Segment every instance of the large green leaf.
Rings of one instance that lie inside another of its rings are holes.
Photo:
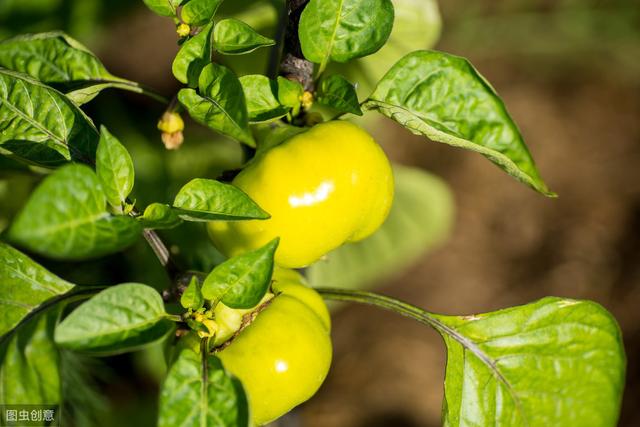
[[[300,41],[304,57],[310,61],[321,64],[319,69],[323,70],[329,61],[345,62],[351,59],[362,57],[374,53],[382,47],[388,38],[392,30],[394,17],[394,10],[391,0],[311,0],[304,10],[300,19],[299,32]]]
[[[208,300],[212,300],[214,305],[221,301],[228,307],[239,309],[248,309],[257,305],[269,289],[274,266],[274,255],[280,239],[276,238],[261,248],[231,258],[214,268],[204,281],[202,288],[202,295]]]
[[[105,88],[114,87],[140,93],[142,90],[138,84],[112,75],[107,70],[98,58],[80,43],[62,32],[48,32],[44,33],[20,35],[0,42],[0,66],[12,70],[28,74],[40,82],[54,86],[67,94],[78,105],[89,101]]]
[[[436,51],[417,51],[406,56],[396,63],[379,83],[364,105],[365,109],[376,110],[399,123],[415,134],[427,136],[431,140],[479,152],[519,181],[548,196],[554,195],[543,182],[532,158],[517,127],[509,115],[502,101],[493,89],[468,61],[463,58]]]
[[[452,316],[435,314],[396,299],[365,291],[355,291],[336,288],[315,288],[323,297],[332,300],[356,302],[378,306],[416,320],[435,329],[444,339],[447,349],[447,357],[443,411],[443,424],[448,427],[502,426],[511,427],[553,426],[558,427],[613,427],[617,424],[625,381],[626,359],[620,328],[611,314],[596,302],[548,297],[529,304],[488,313],[464,316]]]
[[[82,259],[100,256],[122,250],[134,242],[142,230],[137,221],[130,216],[113,216],[106,211],[106,199],[99,180],[95,173],[88,167],[80,164],[70,164],[59,169],[43,181],[33,193],[9,230],[9,239],[13,242],[45,256],[60,259]]]
[[[11,405],[56,405],[61,401],[60,390],[59,353],[53,341],[54,329],[62,307],[61,305],[55,305],[22,323],[16,330],[0,339],[0,403]]]
[[[258,219],[268,219],[270,215],[263,210],[245,193],[237,187],[214,180],[197,178],[184,185],[179,192],[174,200],[173,207],[178,210],[181,218],[190,221],[233,220]]]
[[[427,251],[442,243],[448,237],[453,224],[453,197],[447,184],[439,178],[421,170],[397,165],[394,168],[395,192],[393,204],[388,218],[378,231],[368,238],[359,242],[345,245],[331,252],[322,260],[315,263],[307,269],[308,280],[314,286],[333,286],[346,289],[362,289],[369,288],[399,273],[416,261]]]
[[[233,55],[249,53],[261,47],[271,46],[275,44],[275,41],[259,34],[247,24],[237,19],[229,18],[221,21],[216,24],[213,32],[214,47],[218,52],[228,55]]]
[[[248,427],[250,422],[248,404],[246,396],[239,380],[233,377],[225,371],[219,359],[213,355],[197,354],[189,349],[184,349],[173,364],[161,389],[158,427]]]
[[[134,169],[133,162],[126,148],[102,125],[100,132],[100,139],[96,155],[96,173],[102,185],[108,203],[115,208],[120,209],[125,205],[128,196],[133,188],[134,182]]]
[[[36,81],[24,74],[0,68],[0,153],[8,154],[23,161],[47,167],[57,166],[69,160],[89,162],[94,159],[98,140],[98,132],[90,121],[79,108],[61,93]]]
[[[167,317],[162,298],[156,290],[146,285],[134,283],[127,283],[105,289],[77,308],[57,326],[55,333],[55,343],[66,348],[97,354],[112,354],[130,351],[159,340],[173,330],[173,324]]]
[[[39,306],[46,301],[70,291],[74,285],[54,275],[28,257],[17,250],[0,241],[0,337],[16,326]]]
[[[626,364],[621,332],[614,318],[597,303],[549,297],[530,304],[485,314],[469,316],[438,316],[435,326],[444,338],[448,351],[445,385],[444,422],[445,426],[497,426],[612,427],[616,425],[623,391]]]
[[[193,119],[202,124],[225,135],[252,146],[255,145],[249,126],[247,109],[243,89],[238,79],[232,71],[221,65],[211,63],[204,68],[199,77],[199,89],[198,93],[193,89],[183,89],[178,92],[178,100],[184,105]]]
[[[212,47],[211,42],[212,37],[213,23],[211,23],[201,29],[199,33],[182,44],[182,45],[175,57],[172,66],[172,71],[177,80],[192,87],[197,87],[200,74],[203,68],[211,62]]]
[[[218,8],[223,1],[224,0],[190,0],[183,7],[180,14],[183,21],[187,24],[197,26],[209,23],[213,18]]]

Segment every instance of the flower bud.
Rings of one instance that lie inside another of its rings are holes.
[[[182,132],[178,131],[179,132],[169,133],[163,132],[161,135],[162,142],[167,150],[175,150],[179,148],[183,143],[184,139]]]
[[[310,91],[306,91],[302,94],[301,99],[301,103],[304,109],[308,110],[313,104],[314,98],[313,100],[313,95]]]
[[[183,38],[188,36],[191,32],[191,29],[189,25],[185,23],[182,23],[177,26],[176,31],[177,35]]]
[[[184,124],[183,120],[179,114],[172,111],[168,111],[163,114],[156,127],[163,132],[168,133],[175,133],[184,130]]]

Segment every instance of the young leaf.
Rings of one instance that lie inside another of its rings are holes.
[[[304,57],[310,61],[321,64],[319,69],[323,70],[329,61],[345,62],[351,59],[362,57],[374,53],[382,47],[390,35],[393,26],[394,10],[391,0],[311,0],[302,13],[300,21],[299,32],[300,41]]]
[[[100,128],[100,139],[96,155],[96,173],[102,185],[108,203],[115,208],[121,209],[132,189],[134,184],[134,171],[133,162],[126,148],[103,126]]]
[[[240,189],[232,185],[223,183],[213,180],[197,178],[191,181],[182,187],[174,200],[173,207],[177,209],[179,214],[182,219],[190,221],[233,220],[258,219],[269,219],[269,214],[264,211]]]
[[[62,309],[62,305],[55,305],[28,319],[12,332],[0,338],[0,403],[7,405],[23,405],[27,403],[33,405],[56,405],[61,401],[60,388],[59,353],[53,341],[54,329]]]
[[[247,108],[250,122],[264,122],[284,117],[292,108],[282,105],[276,97],[278,96],[278,90],[277,83],[262,75],[245,75],[239,79],[243,88],[247,104]]]
[[[57,326],[55,333],[55,342],[62,347],[101,355],[128,352],[159,340],[173,330],[173,323],[167,319],[162,298],[156,290],[146,285],[134,283],[127,283],[105,289],[78,307]]]
[[[186,108],[193,119],[202,124],[225,135],[252,146],[256,145],[249,128],[247,108],[242,86],[233,72],[227,68],[217,64],[211,63],[204,68],[199,77],[199,93],[192,89],[183,89],[179,91],[178,98],[182,105]]]
[[[543,182],[519,131],[508,113],[502,101],[488,83],[466,59],[435,51],[417,51],[406,56],[393,66],[381,81],[364,105],[365,110],[375,110],[396,121],[415,134],[427,136],[431,140],[479,152],[512,176],[548,197],[554,195]]]
[[[181,294],[180,302],[183,308],[188,309],[197,310],[203,306],[204,300],[201,291],[201,287],[198,279],[194,276],[191,280],[188,286],[182,295]]]
[[[454,216],[454,204],[452,192],[443,180],[420,169],[394,165],[395,194],[393,203],[389,216],[377,232],[363,241],[347,244],[331,252],[323,259],[310,266],[307,270],[307,277],[312,286],[330,286],[345,289],[362,289],[369,288],[400,273],[415,262],[427,252],[439,245],[448,238],[452,228]]]
[[[146,207],[142,216],[136,217],[141,223],[144,228],[155,229],[168,229],[173,228],[181,224],[182,222],[175,209],[172,209],[169,205],[158,203],[152,203]]]
[[[55,167],[69,160],[90,161],[94,160],[98,139],[98,133],[89,118],[74,104],[61,93],[32,79],[26,75],[0,68],[0,143],[0,152],[4,151],[22,161],[45,167]]]
[[[360,107],[355,87],[343,77],[339,75],[332,75],[321,80],[317,93],[317,101],[321,104],[335,109],[342,113],[349,113],[361,116],[363,114]]]
[[[15,327],[28,315],[46,301],[66,293],[75,286],[54,275],[28,257],[17,250],[4,243],[0,242],[0,313],[0,337]]]
[[[202,289],[202,293],[206,300],[211,300],[215,304],[220,301],[229,307],[239,309],[250,309],[260,302],[268,290],[273,272],[274,262],[273,258],[280,239],[276,238],[264,246],[257,249],[229,259],[216,267],[212,271],[205,279]]]
[[[218,8],[223,1],[224,0],[190,0],[184,6],[181,11],[181,17],[184,22],[190,25],[195,26],[205,25],[212,20]]]
[[[177,426],[194,427],[212,426],[221,427],[249,427],[249,415],[248,402],[240,381],[225,371],[219,359],[212,355],[198,354],[189,349],[184,349],[173,364],[161,389],[158,427],[173,427]]]
[[[176,12],[177,8],[184,0],[143,0],[145,4],[151,10],[157,14],[161,16],[172,17],[176,16]]]
[[[477,425],[545,426],[569,427],[586,426],[616,426],[623,391],[626,363],[620,329],[611,315],[597,303],[556,298],[545,298],[530,304],[475,316],[436,316],[435,327],[444,338],[448,351],[445,381],[444,424],[450,426]]]
[[[48,85],[54,86],[62,91],[77,104],[82,104],[91,100],[103,89],[113,87],[140,93],[142,90],[138,84],[112,75],[107,70],[98,58],[79,42],[62,32],[47,32],[43,33],[20,35],[0,42],[0,66],[12,70],[30,75],[37,80]]]
[[[295,116],[299,114],[301,104],[301,100],[304,90],[303,86],[298,81],[290,80],[284,77],[278,76],[277,81],[277,100],[283,105],[290,108],[293,115]]]
[[[213,34],[214,46],[215,50],[223,54],[230,55],[235,55],[249,53],[261,47],[271,46],[275,44],[273,40],[263,36],[258,33],[247,24],[237,19],[229,18],[221,21],[216,24]]]
[[[177,80],[192,87],[197,87],[200,74],[203,68],[211,62],[212,47],[211,42],[213,23],[211,23],[201,29],[199,33],[190,39],[183,43],[174,60],[172,66],[172,71]]]
[[[129,216],[112,216],[106,210],[106,199],[97,176],[89,167],[78,164],[70,164],[59,169],[43,181],[35,190],[11,226],[8,237],[13,242],[45,256],[60,259],[82,259],[95,257],[119,251],[133,243],[139,236],[141,229],[137,221]]]

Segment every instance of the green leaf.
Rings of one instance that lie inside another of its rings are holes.
[[[247,104],[247,108],[250,122],[256,123],[274,120],[284,116],[292,109],[281,104],[277,98],[278,94],[277,82],[269,79],[268,77],[261,75],[246,75],[239,79],[243,88]]]
[[[96,155],[96,173],[102,185],[108,203],[115,208],[121,209],[132,189],[134,184],[134,169],[133,162],[126,148],[103,126],[100,128],[100,139]]]
[[[365,110],[376,110],[399,123],[415,134],[427,136],[431,140],[479,152],[513,177],[549,197],[555,195],[546,186],[541,177],[517,127],[509,115],[502,101],[483,77],[465,59],[437,51],[417,51],[406,56],[393,66],[381,81],[364,105]]]
[[[275,44],[274,40],[265,37],[258,33],[247,24],[237,19],[229,18],[218,22],[215,26],[213,34],[214,46],[215,50],[223,54],[230,55],[247,54],[261,47],[271,46]]]
[[[19,324],[29,314],[46,301],[70,291],[75,286],[54,275],[25,255],[5,243],[0,242],[0,336],[4,335]]]
[[[173,322],[167,319],[162,298],[156,290],[146,285],[134,283],[125,283],[105,289],[78,307],[57,326],[55,333],[55,342],[62,347],[101,355],[127,352],[157,341],[173,330]]]
[[[299,114],[301,103],[301,98],[304,92],[303,86],[297,81],[290,80],[284,77],[278,76],[277,81],[277,97],[279,102],[283,105],[290,108],[293,116],[295,116]]]
[[[274,122],[272,123],[256,125],[254,130],[255,132],[257,144],[257,154],[263,153],[289,139],[296,135],[308,130],[308,128],[290,125],[283,122]]]
[[[217,64],[211,63],[204,68],[199,77],[199,93],[192,89],[183,89],[179,91],[178,98],[182,105],[186,108],[193,119],[202,124],[225,135],[251,146],[255,145],[249,126],[246,103],[241,83],[232,71],[225,67]]]
[[[219,359],[213,355],[197,354],[188,348],[180,352],[176,361],[171,368],[161,390],[158,427],[205,427],[209,426],[224,427],[249,427],[249,412],[247,399],[240,381],[225,371]]]
[[[168,205],[159,203],[153,203],[146,207],[142,216],[136,217],[141,223],[144,228],[155,229],[168,229],[176,227],[182,223],[182,219],[178,216],[177,211]]]
[[[205,299],[213,301],[214,305],[221,302],[229,307],[237,309],[248,309],[257,305],[269,289],[274,265],[273,258],[279,242],[278,237],[261,248],[231,258],[214,268],[205,280],[202,289],[202,293]]]
[[[59,353],[53,341],[54,329],[62,308],[61,304],[54,306],[30,318],[11,333],[4,336],[0,340],[0,402],[6,405],[56,405],[61,401],[60,388]]]
[[[113,216],[106,211],[106,199],[97,176],[89,167],[78,164],[70,164],[59,169],[43,181],[33,193],[9,230],[9,239],[13,242],[37,253],[57,259],[82,259],[95,257],[119,251],[133,243],[139,236],[141,229],[137,221],[129,216]]]
[[[58,166],[66,161],[73,160],[88,162],[94,160],[98,139],[98,133],[88,117],[75,105],[61,93],[32,79],[26,75],[0,68],[0,142],[0,152],[4,150],[14,157],[22,161],[46,167]]]
[[[0,66],[12,70],[30,75],[35,79],[48,85],[54,86],[65,93],[77,104],[82,104],[92,100],[102,89],[114,87],[139,93],[143,91],[138,84],[115,76],[108,72],[100,60],[84,46],[61,31],[43,33],[20,35],[6,40],[0,43]]]
[[[620,330],[615,320],[606,310],[596,303],[557,298],[545,298],[534,303],[485,314],[469,316],[436,316],[437,322],[434,326],[444,338],[448,351],[445,383],[444,426],[484,426],[488,425],[573,427],[578,426],[614,427],[617,423],[625,377],[625,354]]]
[[[356,60],[352,65],[337,67],[340,71],[352,81],[358,82],[357,92],[362,96],[367,96],[372,92],[376,84],[384,75],[390,64],[394,64],[403,57],[411,52],[434,47],[439,38],[442,25],[437,0],[393,0],[395,15],[393,29],[386,44],[375,54]]]
[[[181,17],[184,22],[190,25],[195,26],[205,25],[212,20],[218,8],[223,1],[224,0],[191,0],[183,6],[181,13]]]
[[[192,87],[197,87],[200,74],[203,68],[211,62],[212,47],[211,42],[213,23],[204,26],[198,34],[183,43],[174,60],[172,66],[172,71],[177,80]]]
[[[335,109],[342,113],[349,113],[361,116],[363,114],[360,107],[355,87],[343,77],[339,75],[332,75],[321,80],[317,93],[317,101],[321,104]]]
[[[182,295],[181,294],[180,302],[183,308],[188,309],[197,310],[203,306],[204,300],[201,291],[201,287],[198,279],[194,276],[191,280],[188,286]]]
[[[192,221],[231,220],[262,219],[269,219],[269,214],[264,211],[245,193],[237,187],[214,180],[197,178],[190,181],[181,188],[174,201],[173,207],[177,209],[182,219]]]
[[[184,0],[143,0],[146,6],[151,10],[157,14],[161,16],[172,17],[176,16],[176,12],[177,8]]]
[[[319,69],[323,70],[329,61],[344,62],[374,53],[384,45],[392,30],[394,17],[393,3],[389,0],[311,0],[302,13],[299,26],[299,36],[304,57],[310,61],[321,64]]]
[[[37,80],[50,85],[54,83],[64,83],[88,80],[98,80],[111,76],[102,63],[84,46],[61,31],[43,33],[19,35],[0,42],[0,66],[15,71],[27,74]]]
[[[307,270],[307,279],[315,287],[330,286],[345,289],[363,289],[370,288],[398,274],[421,258],[427,252],[444,242],[449,236],[452,228],[454,216],[454,207],[453,196],[447,184],[440,178],[418,169],[394,165],[395,192],[393,204],[388,218],[376,233],[362,241],[344,245],[328,254],[325,258],[311,265]]]

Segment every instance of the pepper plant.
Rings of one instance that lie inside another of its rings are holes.
[[[270,423],[313,396],[329,371],[331,362],[330,315],[322,299],[369,304],[409,317],[436,330],[444,339],[447,355],[442,416],[446,426],[614,426],[617,422],[624,384],[625,358],[620,329],[611,314],[594,302],[551,297],[486,314],[442,315],[361,288],[373,269],[388,266],[389,258],[409,258],[417,248],[406,250],[401,240],[422,232],[417,195],[428,182],[418,172],[390,163],[371,135],[352,121],[382,115],[427,140],[477,152],[512,177],[544,196],[556,197],[542,179],[521,134],[494,88],[466,59],[436,50],[418,50],[432,37],[421,20],[437,7],[433,1],[383,0],[276,0],[263,5],[278,17],[275,34],[266,34],[257,23],[264,10],[228,5],[221,0],[143,0],[149,10],[174,21],[179,47],[171,71],[183,86],[171,99],[142,84],[111,74],[92,52],[62,31],[21,35],[0,42],[0,154],[27,165],[32,174],[46,175],[4,233],[0,245],[0,403],[59,405],[66,399],[60,384],[61,349],[99,357],[129,352],[163,342],[168,370],[159,395],[158,425],[237,427]],[[141,206],[135,201],[135,166],[123,140],[86,115],[82,107],[108,89],[126,90],[149,96],[165,107],[157,125],[166,149],[178,149],[183,142],[184,116],[242,145],[247,158],[241,170],[230,171],[216,180],[193,176],[172,198]],[[171,287],[160,291],[153,283],[125,283],[100,286],[71,283],[46,270],[32,256],[82,262],[125,250],[144,237],[171,279]],[[227,257],[210,271],[197,271],[174,257],[161,237],[162,230],[183,228],[187,222],[205,223],[214,245]],[[376,251],[380,231],[393,225],[393,207],[419,224],[396,241],[391,251]],[[249,71],[235,58],[269,52],[264,69]],[[354,259],[358,262],[340,270],[334,267]],[[347,286],[340,279],[357,270]]]

